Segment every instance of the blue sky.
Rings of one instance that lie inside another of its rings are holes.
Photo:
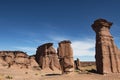
[[[94,60],[95,49],[95,34],[90,25],[94,22],[93,21],[99,18],[103,18],[114,23],[111,29],[111,33],[114,37],[115,42],[118,47],[120,48],[120,27],[119,29],[120,23],[120,1],[118,0],[0,0],[0,50],[21,50],[26,52],[30,55],[35,54],[36,50],[37,47],[47,42],[52,42],[54,43],[54,47],[57,48],[59,42],[63,40],[71,40],[75,58],[79,57],[81,61],[90,60]]]

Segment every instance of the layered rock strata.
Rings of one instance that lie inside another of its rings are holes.
[[[109,30],[111,28],[112,24],[113,23],[106,21],[108,20],[103,19],[99,19],[95,21],[94,22],[92,25],[92,27],[96,34],[96,54],[95,56],[96,60],[96,64],[97,72],[100,73],[104,74],[105,73],[119,73],[120,71],[120,57],[119,59],[120,52],[118,48],[117,48],[115,44],[112,36]]]
[[[71,46],[71,42],[66,40],[62,41],[59,43],[58,51],[58,54],[60,62],[61,67],[62,69],[62,73],[67,73],[75,71],[74,70],[74,64],[73,55],[73,51]]]
[[[0,51],[0,64],[3,66],[7,66],[9,68],[13,67],[22,68],[27,68],[31,67],[31,62],[30,58],[25,52],[19,51]],[[36,63],[35,61],[34,63]]]
[[[44,44],[38,47],[36,53],[35,58],[37,62],[41,68],[42,69],[48,68],[52,70],[56,69],[54,68],[60,69],[60,64],[59,63],[58,56],[55,49],[53,47],[53,43],[47,43],[45,44]]]

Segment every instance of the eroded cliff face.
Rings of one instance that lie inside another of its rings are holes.
[[[94,22],[92,25],[93,30],[96,32],[96,56],[95,54],[96,62],[97,72],[100,73],[104,74],[105,73],[119,73],[120,71],[120,59],[119,55],[120,57],[120,52],[118,48],[116,46],[113,39],[112,35],[110,33],[109,29],[111,28],[112,24],[113,23],[106,21],[108,20],[103,19],[99,19],[95,21]]]
[[[58,54],[60,62],[61,67],[62,69],[62,73],[67,73],[75,71],[74,70],[74,64],[73,55],[73,51],[71,46],[71,42],[66,40],[62,41],[59,43],[58,51]]]
[[[60,69],[61,68],[59,63],[58,56],[54,48],[53,47],[53,43],[47,43],[45,44],[44,44],[38,47],[37,49],[35,58],[37,62],[41,68],[42,69],[48,68],[52,70],[56,69],[54,68]]]
[[[31,64],[31,63],[33,60],[35,61],[35,59],[32,59],[25,53],[21,51],[0,51],[0,62],[1,66],[8,67],[9,68],[13,68],[11,67],[15,68],[13,67],[20,68],[28,68],[32,67]],[[34,62],[36,65],[34,66],[39,66],[37,64],[35,63],[37,62]],[[32,61],[31,61],[31,60],[32,60]]]

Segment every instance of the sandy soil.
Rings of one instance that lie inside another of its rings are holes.
[[[69,75],[65,75],[57,76],[59,75],[55,76],[46,76],[41,78],[41,80],[120,80],[120,74],[112,74],[106,75],[92,74],[82,74],[74,73]]]
[[[9,68],[11,69],[4,68],[0,68],[0,80],[120,80],[120,74],[107,74],[103,75],[92,73],[86,73],[76,72],[78,71],[68,74],[61,75],[60,73],[62,72],[58,71],[51,71],[49,70],[47,69],[43,71],[41,71],[30,69],[23,69]],[[47,72],[49,71],[49,73]]]

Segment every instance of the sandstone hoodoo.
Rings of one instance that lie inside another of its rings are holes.
[[[62,41],[59,43],[58,51],[58,54],[60,62],[61,67],[62,69],[62,73],[67,73],[75,71],[74,70],[74,64],[73,55],[73,51],[71,46],[71,42],[66,40]]]
[[[106,21],[108,20],[103,19],[99,19],[95,21],[94,22],[92,25],[93,30],[96,32],[96,54],[95,56],[96,60],[96,64],[97,72],[100,73],[104,74],[105,73],[119,73],[120,71],[120,60],[119,58],[120,52],[119,50],[114,43],[114,41],[112,35],[110,33],[109,29],[111,28],[112,24],[113,23]]]
[[[60,66],[57,54],[54,48],[53,47],[53,43],[47,43],[45,44],[44,44],[38,47],[36,53],[35,58],[37,62],[41,68],[42,69],[48,68],[52,70],[56,69],[60,69]]]

